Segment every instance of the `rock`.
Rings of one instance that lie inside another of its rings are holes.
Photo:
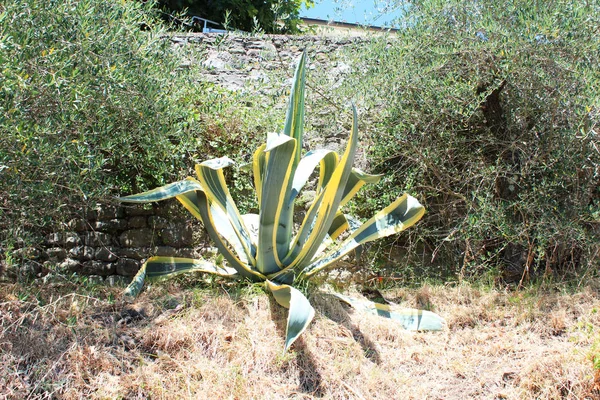
[[[249,76],[249,79],[263,83],[269,83],[270,81],[269,77],[263,72],[261,71],[252,71]]]
[[[11,252],[12,257],[13,257],[20,260],[37,260],[41,258],[42,257],[42,253],[39,249],[32,247],[25,247],[18,249]]]
[[[147,228],[142,228],[140,229],[135,229],[126,231],[121,234],[119,239],[121,246],[126,247],[146,247],[151,246],[154,241],[154,237],[152,229]]]
[[[78,234],[74,232],[59,232],[55,233],[52,233],[46,236],[46,244],[57,247],[61,246],[65,246],[68,239],[70,243],[80,240]]]
[[[38,274],[40,274],[42,270],[42,265],[39,263],[35,261],[26,261],[20,266],[19,271],[21,276],[29,278],[33,278],[38,276]]]
[[[154,213],[153,208],[151,204],[138,204],[140,205],[135,204],[137,205],[128,206],[124,207],[124,208],[126,215],[133,217],[138,216],[146,216],[151,215]]]
[[[67,258],[66,260],[59,264],[58,263],[57,269],[59,273],[68,274],[81,271],[82,265],[79,261],[78,261],[71,258]]]
[[[114,264],[95,260],[87,261],[82,264],[81,274],[86,275],[95,275],[106,276],[111,275],[115,273],[115,268]]]
[[[111,219],[113,220],[99,221],[94,222],[94,228],[99,231],[111,233],[112,232],[124,230],[128,227],[128,221],[125,219]]]
[[[128,219],[128,228],[143,228],[147,226],[146,220],[148,219],[144,216],[135,216]]]
[[[117,251],[117,255],[120,257],[133,258],[131,259],[141,260],[148,257],[151,253],[151,249],[147,247],[142,248],[119,248]]]
[[[112,262],[117,260],[118,259],[117,252],[118,252],[117,248],[111,247],[100,247],[95,250],[95,256],[94,258],[101,261]]]
[[[96,209],[96,215],[97,213],[96,219],[101,221],[105,221],[110,220],[124,218],[124,208],[110,205],[98,205]]]
[[[159,216],[152,216],[148,217],[148,224],[150,228],[157,229],[163,229],[169,227],[170,223],[169,219]]]
[[[260,58],[262,51],[258,49],[248,49],[246,53],[249,57],[254,58]]]
[[[86,246],[96,247],[109,246],[113,243],[114,239],[112,235],[102,232],[98,232],[92,231],[94,232],[88,232],[83,235],[83,241]]]
[[[228,69],[232,69],[232,56],[229,52],[225,51],[219,51],[209,50],[207,56],[206,60],[202,61],[202,66],[208,69],[215,69],[219,70]]]
[[[56,247],[52,248],[46,249],[46,253],[48,257],[51,261],[61,261],[65,260],[67,256],[67,251],[63,248],[59,247]]]
[[[69,232],[71,233],[65,233],[64,243],[64,247],[68,249],[72,248],[80,244],[81,243],[81,239],[78,234],[74,232]]]
[[[69,250],[69,256],[75,259],[82,261],[90,260],[94,258],[94,250],[92,247],[88,246],[78,246]]]
[[[159,256],[173,257],[177,256],[177,251],[174,247],[168,246],[158,246],[152,249],[152,255]]]
[[[82,219],[76,218],[75,219],[71,219],[67,224],[69,228],[76,232],[83,232],[87,230],[88,228],[88,222]]]
[[[62,282],[66,279],[65,278],[59,274],[49,273],[42,278],[42,283],[47,285],[50,284],[58,283]]]
[[[104,283],[104,277],[97,275],[91,275],[87,277],[87,282],[90,284],[95,285],[99,285]]]
[[[123,276],[134,276],[139,269],[141,265],[141,261],[133,259],[127,258],[120,258],[115,264],[117,274]]]
[[[161,237],[164,244],[168,246],[177,247],[175,248],[188,247],[193,245],[193,231],[190,225],[180,225],[170,228],[166,228],[161,231]]]
[[[97,210],[95,209],[89,209],[85,211],[85,217],[87,221],[93,221],[97,219]]]
[[[229,90],[233,91],[237,91],[243,88],[245,84],[245,79],[237,74],[221,74],[219,81],[220,85]]]
[[[199,254],[192,248],[177,248],[175,253],[177,257],[190,258],[199,258]]]
[[[4,260],[0,260],[0,282],[14,282],[17,278],[18,274],[18,270],[17,265],[13,263],[7,264]]]

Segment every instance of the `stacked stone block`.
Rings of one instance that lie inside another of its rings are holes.
[[[200,257],[203,240],[201,236],[195,234],[203,228],[198,224],[192,225],[192,218],[177,208],[178,203],[167,203],[167,205],[125,206],[116,206],[102,205],[86,212],[82,217],[70,220],[67,231],[53,233],[46,236],[44,248],[25,247],[11,251],[11,257],[19,270],[12,273],[32,277],[39,277],[49,273],[66,275],[75,274],[89,276],[94,282],[123,283],[135,275],[144,261],[153,255],[196,258]]]

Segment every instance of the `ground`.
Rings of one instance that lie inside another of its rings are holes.
[[[286,313],[258,287],[235,286],[219,281],[192,286],[186,280],[151,286],[133,304],[122,301],[119,289],[68,282],[43,286],[3,284],[0,291],[0,399],[88,398],[161,399],[315,399],[600,399],[600,284],[594,282],[575,288],[547,285],[517,291],[468,285],[389,289],[381,292],[387,300],[408,307],[429,308],[446,318],[447,328],[440,332],[405,332],[392,321],[373,316],[359,314],[328,295],[314,291],[309,296],[317,312],[315,320],[287,354],[282,354]]]

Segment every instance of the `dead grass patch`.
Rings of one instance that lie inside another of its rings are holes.
[[[144,293],[135,305],[120,304],[116,290],[101,288],[90,294],[82,288],[25,288],[7,284],[0,288],[0,385],[0,398],[15,399],[145,398],[276,399],[386,399],[395,398],[418,399],[594,399],[600,392],[600,377],[593,361],[600,347],[600,300],[597,290],[589,288],[574,294],[533,291],[512,292],[481,289],[465,285],[453,288],[430,286],[417,290],[399,289],[382,292],[387,300],[408,307],[427,305],[447,319],[449,329],[436,333],[403,332],[393,322],[373,316],[359,314],[326,294],[312,293],[311,300],[318,312],[314,321],[288,354],[282,354],[286,313],[266,295],[236,290],[179,288],[162,285]],[[23,296],[28,291],[36,296]]]

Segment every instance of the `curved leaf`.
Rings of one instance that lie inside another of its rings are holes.
[[[317,149],[309,152],[301,159],[295,172],[290,195],[288,202],[292,202],[297,196],[306,183],[311,174],[313,173],[317,165],[320,165],[319,181],[317,187],[317,192],[318,194],[329,181],[338,162],[339,156],[334,151],[323,149]]]
[[[258,242],[257,269],[262,273],[266,274],[281,270],[281,260],[288,250],[293,222],[287,215],[291,215],[286,201],[289,195],[289,191],[291,186],[294,163],[294,156],[298,141],[285,135],[271,134],[268,138],[265,150],[268,154],[267,165],[263,182],[260,209],[260,221]]]
[[[177,198],[192,215],[203,222],[205,228],[209,225],[212,227],[206,229],[214,229],[235,251],[239,260],[243,264],[249,264],[245,250],[239,238],[227,216],[221,208],[212,203],[210,206],[210,212],[212,217],[212,221],[203,221],[197,194],[196,192],[188,192],[177,196]]]
[[[201,191],[197,191],[193,193],[186,193],[177,197],[186,207],[199,215],[209,236],[225,259],[240,275],[255,281],[266,280],[265,276],[254,269],[242,259],[234,254],[228,246],[229,243],[232,247],[240,246],[237,235],[231,233],[233,229],[228,219],[219,207],[210,204],[205,192]],[[241,249],[237,254],[245,254]]]
[[[445,325],[445,320],[435,313],[426,310],[408,309],[403,309],[384,304],[377,303],[366,300],[353,298],[336,293],[330,293],[335,297],[348,304],[357,310],[362,312],[366,312],[396,321],[406,330],[421,331],[438,331],[443,329]]]
[[[307,298],[298,290],[288,285],[280,285],[268,280],[266,282],[268,288],[272,293],[277,303],[289,309],[287,321],[286,338],[284,352],[288,350],[291,345],[304,331],[315,315],[315,310],[310,304]]]
[[[353,123],[348,145],[329,182],[315,200],[306,215],[299,231],[284,262],[288,269],[300,269],[312,259],[319,249],[335,217],[344,192],[345,187],[352,170],[352,164],[356,150],[358,137],[357,116],[356,109],[353,104]]]
[[[205,272],[221,276],[236,277],[238,272],[232,268],[218,266],[203,260],[184,258],[155,256],[148,259],[142,266],[125,291],[125,295],[134,297],[138,295],[142,289],[145,278],[152,280],[165,279],[182,273],[193,272]]]
[[[348,180],[344,189],[344,193],[340,205],[340,207],[346,204],[359,190],[363,186],[367,183],[376,183],[380,181],[383,175],[374,175],[368,174],[364,172],[358,168],[353,168],[350,176]]]
[[[250,236],[233,199],[230,194],[226,184],[222,169],[233,164],[232,160],[226,157],[209,160],[197,165],[196,166],[196,172],[210,202],[211,206],[215,205],[221,208],[225,215],[229,220],[234,231],[238,238],[245,253],[245,257],[250,265],[255,265],[256,248],[252,243]],[[213,214],[216,218],[218,214]]]
[[[122,202],[137,203],[143,203],[154,202],[169,199],[181,194],[198,190],[203,190],[202,186],[199,182],[192,178],[187,178],[187,179],[162,186],[149,191],[133,195],[118,198],[116,199]]]
[[[413,197],[405,194],[383,210],[379,212],[355,231],[341,244],[339,249],[330,254],[311,263],[304,271],[305,277],[310,277],[325,267],[338,260],[355,248],[368,242],[400,232],[415,224],[425,214],[425,208]]]
[[[329,236],[334,240],[338,238],[345,230],[349,228],[349,223],[345,215],[340,211],[338,211],[328,231]]]

